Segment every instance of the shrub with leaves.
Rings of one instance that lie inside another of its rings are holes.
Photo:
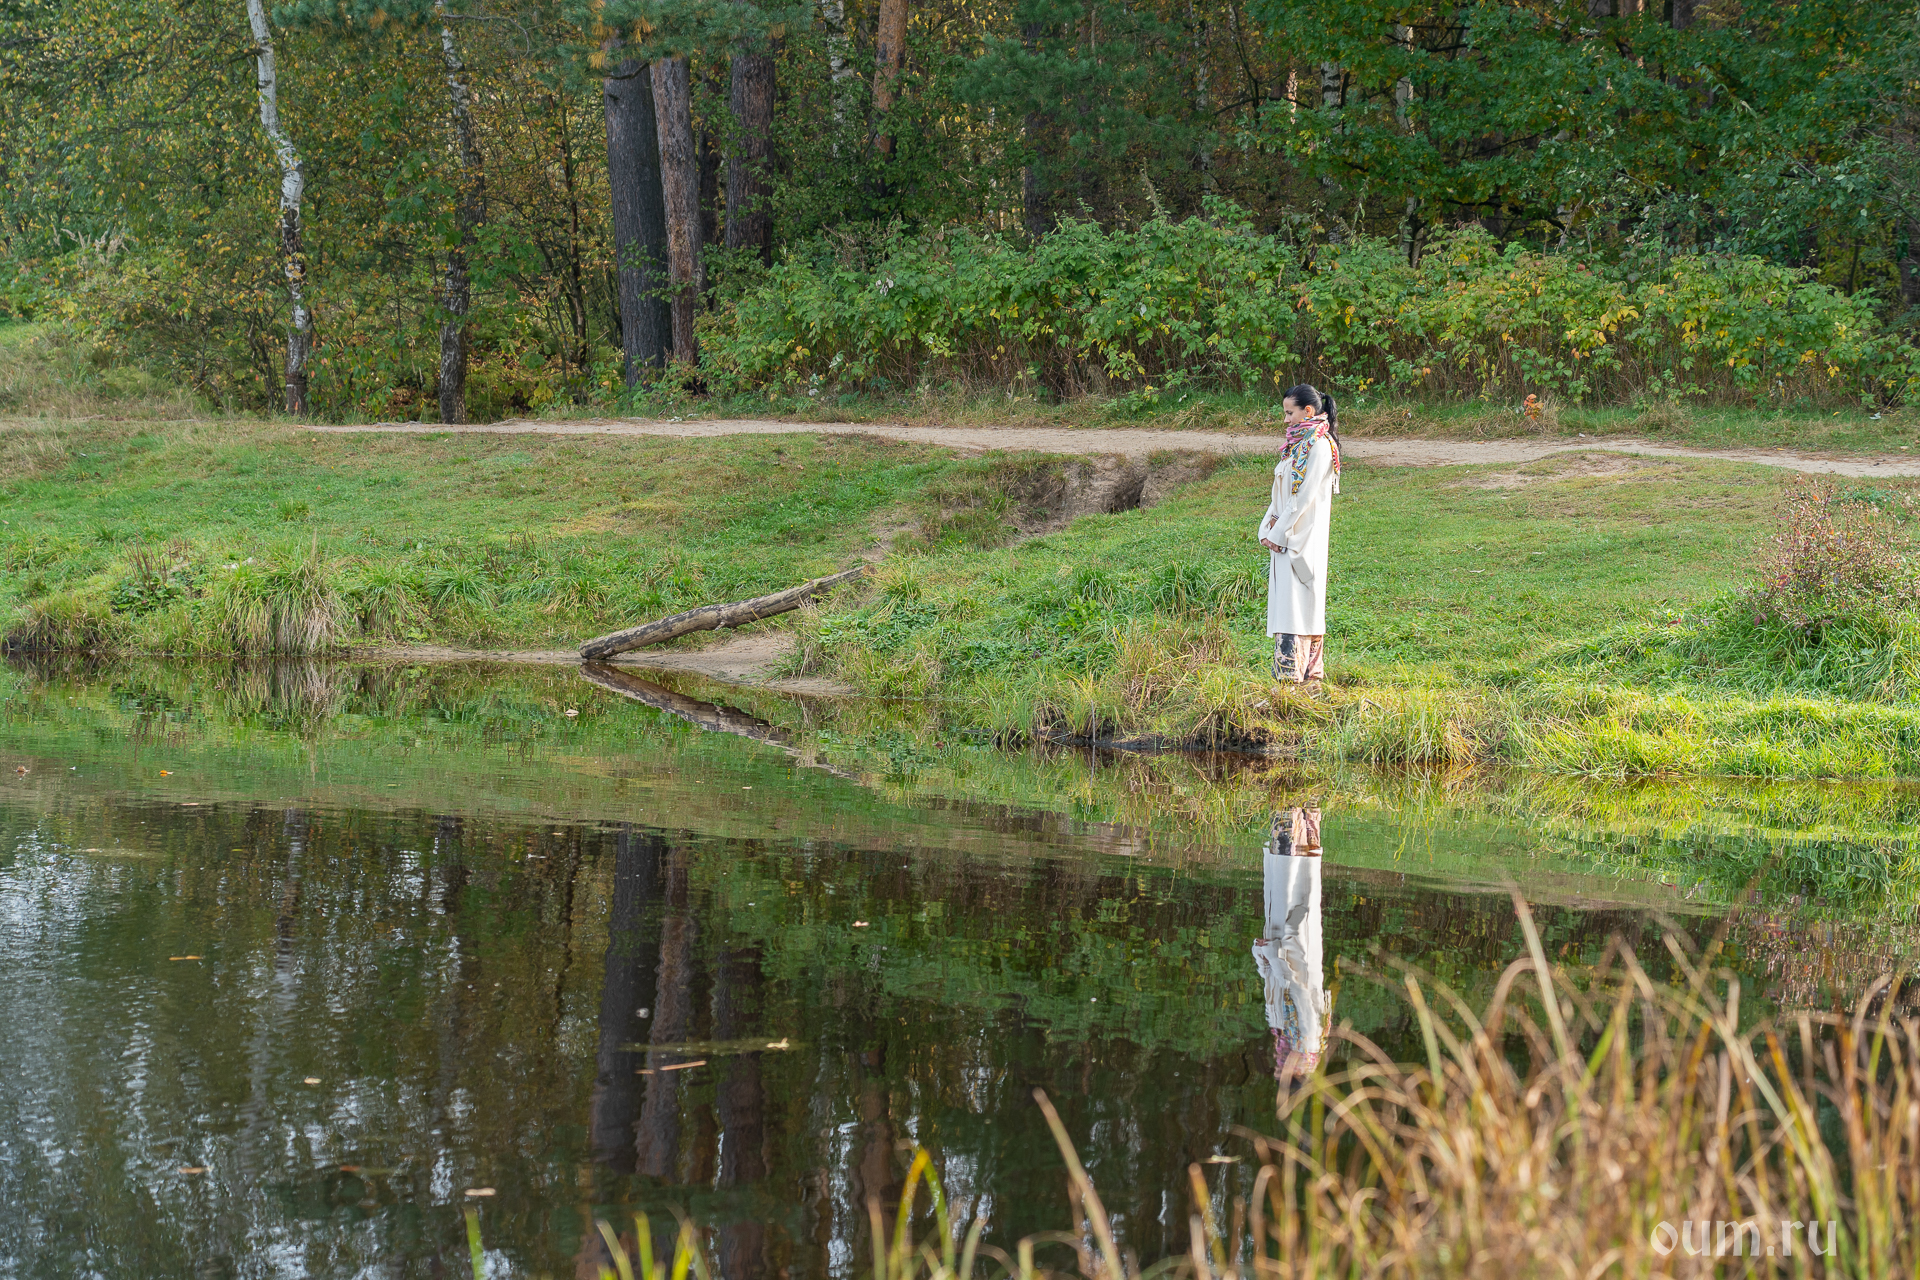
[[[707,321],[708,373],[719,390],[885,388],[931,379],[1041,385],[1059,394],[1113,390],[1149,403],[1186,384],[1275,389],[1303,377],[1337,389],[1520,397],[1533,392],[1593,401],[1687,394],[1740,403],[1907,398],[1920,384],[1920,352],[1879,324],[1868,294],[1846,295],[1798,270],[1739,255],[1694,254],[1653,261],[1501,244],[1476,226],[1437,233],[1415,264],[1392,239],[1360,236],[1310,252],[1254,228],[1244,211],[1217,201],[1206,218],[1149,220],[1134,231],[1070,220],[1036,243],[969,229],[832,235],[796,249]]]

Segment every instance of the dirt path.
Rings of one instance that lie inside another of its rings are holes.
[[[317,432],[420,434],[447,432],[506,435],[519,434],[701,438],[753,434],[862,434],[971,451],[1006,450],[1072,454],[1117,454],[1139,459],[1156,452],[1181,450],[1227,454],[1274,454],[1278,435],[1139,429],[916,427],[902,424],[796,423],[761,420],[659,421],[638,418],[545,422],[514,420],[493,424],[448,427],[434,424],[388,424],[311,427]],[[1806,473],[1857,476],[1920,476],[1920,455],[1825,455],[1778,449],[1696,449],[1628,437],[1594,437],[1474,441],[1349,438],[1344,444],[1346,457],[1400,466],[1426,466],[1527,463],[1570,450],[1601,450],[1658,457],[1718,459],[1785,468]]]

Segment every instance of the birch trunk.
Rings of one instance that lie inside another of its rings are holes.
[[[443,301],[448,315],[440,331],[439,403],[441,422],[452,424],[467,422],[465,386],[468,367],[469,320],[471,309],[470,254],[477,241],[477,229],[485,217],[484,171],[473,124],[471,91],[443,2],[435,5],[442,19],[441,46],[446,72],[454,137],[459,157],[459,189],[456,198],[456,238],[448,253]]]
[[[667,237],[651,64],[630,60],[620,63],[604,83],[609,183],[618,275],[618,297],[627,387],[635,386],[644,367],[663,368],[671,342],[672,322],[665,302],[668,280],[666,271]]]
[[[772,135],[775,94],[775,62],[769,38],[760,36],[742,39],[731,59],[730,106],[737,132],[727,158],[725,207],[726,219],[725,242],[728,249],[751,248],[765,263],[772,261],[772,225],[768,203],[771,195]]]
[[[653,65],[653,84],[667,241],[668,273],[671,285],[670,306],[674,360],[689,365],[697,363],[694,321],[697,298],[696,281],[701,240],[698,164],[691,117],[689,68],[685,57],[660,60]]]
[[[837,86],[853,72],[847,64],[849,41],[846,26],[844,0],[821,0],[821,11],[827,32],[826,41],[831,78],[836,86],[836,119],[840,118],[842,106],[837,94]]]
[[[896,101],[895,82],[903,65],[908,13],[907,0],[881,0],[876,37],[875,77],[873,90],[874,126],[877,148],[884,155],[890,156],[894,149],[894,138],[886,128],[885,117]]]
[[[304,298],[306,264],[301,223],[301,209],[304,192],[304,171],[300,156],[279,121],[275,54],[263,0],[247,0],[247,12],[255,47],[259,110],[262,127],[275,151],[281,170],[280,205],[280,243],[290,305],[290,323],[285,374],[285,405],[287,413],[304,416],[308,411],[308,363],[312,345],[312,322]]]

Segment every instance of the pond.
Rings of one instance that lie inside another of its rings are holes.
[[[152,665],[0,674],[0,1273],[9,1276],[429,1276],[468,1269],[464,1208],[478,1204],[491,1273],[590,1276],[603,1257],[595,1219],[630,1233],[637,1209],[665,1236],[686,1213],[723,1279],[852,1277],[868,1269],[870,1197],[893,1207],[914,1148],[927,1149],[961,1220],[984,1214],[994,1245],[1070,1223],[1062,1162],[1033,1094],[1056,1105],[1128,1248],[1143,1260],[1185,1250],[1191,1165],[1225,1205],[1253,1170],[1243,1130],[1271,1130],[1282,1068],[1353,1047],[1321,1036],[1316,1010],[1403,1059],[1419,1055],[1419,1037],[1391,983],[1396,960],[1420,966],[1477,1003],[1524,948],[1511,891],[1527,898],[1551,955],[1578,971],[1623,939],[1654,969],[1719,934],[1719,960],[1747,976],[1753,1017],[1783,1003],[1843,1004],[1879,971],[1909,968],[1912,792],[1309,775],[1262,762],[950,744],[907,709],[814,704],[613,670],[341,667],[180,668]]]

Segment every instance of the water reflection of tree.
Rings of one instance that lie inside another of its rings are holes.
[[[208,984],[156,1040],[109,1007],[61,1067],[77,1098],[103,1099],[121,1142],[112,1161],[71,1161],[89,1204],[163,1203],[183,1253],[201,1261],[270,1239],[297,1245],[313,1273],[396,1256],[456,1263],[462,1190],[486,1184],[488,1237],[530,1270],[566,1271],[582,1253],[584,1214],[688,1207],[705,1224],[727,1280],[784,1268],[794,1277],[856,1271],[865,1253],[866,1197],[897,1195],[904,1140],[934,1147],[957,1205],[991,1211],[996,1238],[1059,1225],[1065,1199],[1029,1090],[1044,1086],[1058,1102],[1131,1246],[1146,1258],[1185,1248],[1185,1168],[1216,1154],[1230,1125],[1271,1118],[1272,1059],[1245,946],[1263,919],[1243,862],[1237,880],[1131,869],[1110,860],[1058,856],[1031,868],[919,849],[685,839],[646,829],[556,830],[495,817],[320,811],[187,809],[134,801],[67,815],[94,843],[154,849],[149,862],[73,869],[72,895],[117,874],[115,925],[87,948],[102,980],[178,981],[182,969],[153,971],[153,938],[215,939]],[[1376,941],[1473,987],[1518,953],[1511,907],[1498,896],[1421,891],[1390,874],[1343,869],[1324,888],[1329,967]],[[1799,964],[1811,943],[1838,983],[1848,982],[1847,938],[1798,935],[1756,918],[1736,920],[1727,952],[1740,965]],[[1541,927],[1556,958],[1573,965],[1646,919],[1635,912],[1542,910]],[[1392,1049],[1417,1043],[1399,1007],[1370,1008],[1364,984],[1346,983],[1337,1009]],[[744,1056],[621,1048],[764,1035],[795,1047]],[[237,1145],[248,1098],[265,1105],[257,1175],[244,1180]],[[197,1217],[173,1168],[190,1160],[211,1167],[201,1191],[230,1217]],[[279,1028],[260,1059],[232,1029]],[[1225,1165],[1213,1167],[1222,1196],[1238,1185]],[[272,1003],[282,957],[291,993]],[[704,1055],[703,1069],[656,1071]]]

